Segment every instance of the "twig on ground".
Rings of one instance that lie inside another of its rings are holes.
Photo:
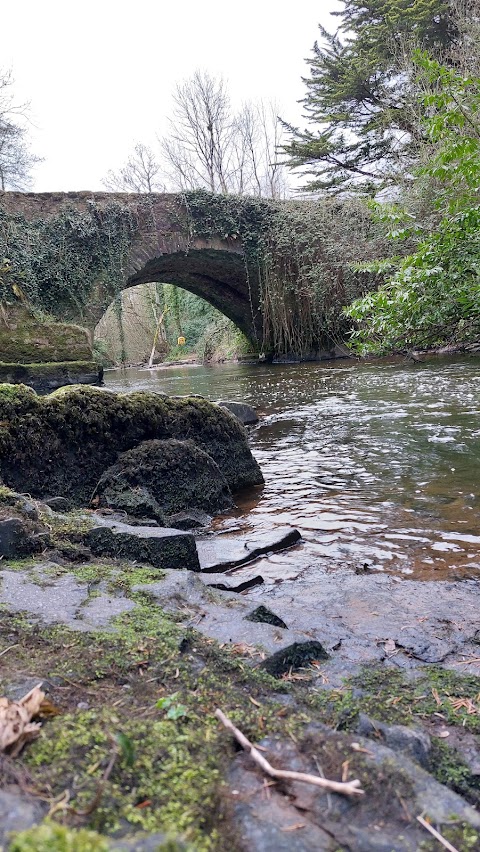
[[[0,657],[1,657],[7,653],[9,651],[17,647],[19,647],[19,643],[18,643],[11,645],[6,648],[1,652],[0,653]]]
[[[346,795],[363,795],[364,791],[361,788],[361,782],[358,780],[353,780],[349,782],[341,782],[333,781],[309,774],[286,770],[282,770],[274,768],[253,745],[238,728],[236,728],[220,709],[216,709],[215,715],[227,729],[231,731],[244,750],[249,753],[252,758],[270,777],[303,782],[312,784],[321,788]]]
[[[112,752],[109,762],[101,779],[98,785],[96,794],[89,806],[82,810],[78,810],[72,807],[67,808],[71,813],[78,817],[82,817],[89,816],[99,805],[103,795],[105,787],[117,760],[119,756],[119,749],[115,746]]]
[[[460,852],[435,829],[421,816],[417,816],[417,821],[439,841],[444,847],[449,852]]]

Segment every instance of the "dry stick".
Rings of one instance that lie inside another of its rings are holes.
[[[309,783],[328,790],[346,795],[363,795],[364,791],[360,787],[360,780],[353,780],[349,782],[339,782],[333,781],[309,774],[286,770],[277,769],[272,766],[244,735],[224,714],[220,709],[216,709],[215,715],[227,729],[231,731],[244,750],[249,753],[252,758],[270,777],[304,782]]]
[[[452,845],[435,829],[421,816],[417,816],[417,819],[424,828],[432,834],[444,847],[449,852],[458,852],[458,850]]]
[[[1,657],[7,653],[9,651],[17,647],[19,647],[19,643],[16,643],[6,648],[0,653],[0,657]]]

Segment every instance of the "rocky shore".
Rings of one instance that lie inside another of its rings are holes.
[[[229,850],[357,852],[412,852],[445,848],[427,826],[460,852],[480,849],[480,614],[478,581],[417,582],[374,573],[359,574],[348,564],[334,571],[319,561],[294,579],[268,585],[262,575],[262,557],[277,548],[290,548],[292,563],[301,544],[297,531],[287,528],[273,536],[211,536],[207,523],[211,515],[231,508],[237,488],[261,486],[262,476],[250,452],[244,428],[230,412],[197,398],[170,399],[154,394],[117,395],[90,388],[72,389],[41,398],[23,386],[0,386],[0,614],[0,694],[15,702],[40,682],[47,699],[40,712],[41,732],[16,758],[6,751],[0,758],[0,847],[15,852],[54,850]],[[363,793],[350,797],[298,781],[271,780],[235,743],[214,714],[219,707],[274,766],[340,781],[358,779]]]

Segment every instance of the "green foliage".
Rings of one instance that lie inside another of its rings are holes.
[[[302,169],[309,180],[306,189],[313,191],[326,190],[337,192],[354,189],[369,193],[387,184],[404,168],[417,140],[416,127],[409,110],[410,88],[405,71],[398,67],[398,56],[412,40],[433,52],[453,43],[457,34],[449,3],[443,0],[343,0],[344,9],[331,13],[342,18],[337,32],[333,34],[319,26],[323,44],[314,43],[314,56],[308,61],[311,77],[303,79],[308,91],[303,101],[305,116],[314,129],[303,130],[286,124],[293,140],[283,149],[289,157],[289,167]]]
[[[351,338],[358,351],[380,353],[411,347],[427,348],[449,343],[466,343],[477,340],[480,335],[480,206],[478,202],[478,187],[480,183],[480,125],[476,117],[480,106],[480,78],[467,77],[428,58],[425,54],[416,53],[416,61],[419,73],[428,86],[419,102],[426,112],[423,126],[432,147],[427,163],[419,171],[420,178],[435,182],[439,221],[431,231],[422,235],[415,251],[398,261],[396,273],[374,293],[370,293],[353,303],[344,313],[360,325]],[[414,232],[399,228],[390,234],[394,239]]]
[[[178,693],[174,693],[170,695],[160,698],[156,703],[157,708],[166,711],[166,718],[175,721],[187,715],[188,713],[188,708],[183,704],[177,701]]]

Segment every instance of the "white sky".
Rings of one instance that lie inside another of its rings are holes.
[[[117,169],[124,163],[137,140],[155,146],[156,135],[168,132],[167,117],[171,111],[171,94],[176,83],[190,76],[198,68],[227,79],[234,104],[256,99],[273,100],[281,105],[283,119],[302,124],[299,101],[306,92],[300,78],[309,74],[304,58],[309,57],[318,34],[318,22],[334,29],[337,19],[329,18],[329,11],[337,6],[335,0],[255,0],[167,0],[118,0],[81,0],[18,0],[3,5],[1,19],[2,36],[1,69],[12,67],[16,99],[31,101],[33,150],[45,160],[35,169],[34,191],[102,190],[101,180],[110,168]]]

